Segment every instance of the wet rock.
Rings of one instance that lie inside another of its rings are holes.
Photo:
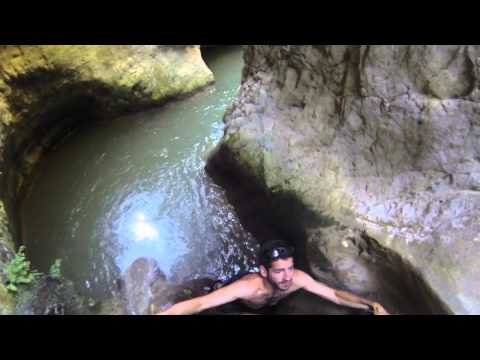
[[[76,291],[72,282],[58,279],[47,276],[43,276],[31,286],[21,287],[17,296],[17,302],[15,314],[20,315],[87,315],[91,313],[86,300]]]
[[[154,259],[140,258],[135,260],[127,270],[124,276],[124,296],[126,303],[127,313],[134,315],[145,315],[151,312],[151,305],[154,301],[159,307],[169,301],[166,299],[168,286],[165,276],[159,268],[157,263]]]
[[[160,269],[156,260],[147,258],[137,258],[127,270],[123,277],[124,284],[121,297],[125,305],[126,313],[134,315],[148,315],[155,314],[169,307],[178,302],[190,299],[194,297],[205,295],[209,292],[214,281],[211,279],[198,279],[188,280],[180,284],[169,283]]]
[[[396,278],[415,278],[425,284],[423,295],[431,292],[440,299],[429,311],[437,311],[443,302],[449,310],[459,314],[480,313],[480,239],[480,223],[476,220],[480,209],[480,135],[479,46],[249,46],[245,48],[245,65],[240,93],[225,118],[225,136],[219,148],[227,159],[250,175],[258,185],[273,195],[289,194],[320,219],[331,219],[326,226],[336,226],[322,232],[325,237],[317,249],[334,272],[333,277],[346,283],[350,289],[378,290],[380,269],[391,268],[390,260],[381,257],[389,253],[399,256]],[[378,245],[370,258],[356,255],[361,252],[360,245],[345,238],[342,227],[362,231]],[[419,302],[430,304],[431,296],[426,294]],[[341,245],[345,240],[349,247]]]

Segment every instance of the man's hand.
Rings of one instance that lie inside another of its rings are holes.
[[[390,315],[385,309],[382,305],[376,302],[375,301],[372,305],[373,311],[375,315]]]

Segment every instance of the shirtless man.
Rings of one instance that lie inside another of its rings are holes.
[[[251,309],[255,310],[274,305],[280,300],[299,289],[303,289],[339,305],[347,306],[352,308],[370,310],[376,315],[390,315],[379,303],[355,295],[351,293],[331,288],[322,283],[315,280],[303,271],[294,268],[293,248],[279,240],[265,243],[260,250],[260,272],[247,274],[235,281],[231,281],[209,294],[178,303],[157,315],[185,315],[198,313],[221,305],[237,301]]]

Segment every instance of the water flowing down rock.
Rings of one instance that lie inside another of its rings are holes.
[[[430,312],[452,311],[458,314],[480,313],[480,225],[477,218],[480,210],[480,46],[449,46],[246,46],[242,85],[237,99],[224,119],[226,128],[221,150],[223,157],[253,176],[256,182],[272,194],[289,194],[324,221],[320,230],[304,229],[310,236],[307,241],[323,260],[312,267],[321,272],[336,271],[336,279],[349,288],[367,291],[382,288],[388,280],[381,275],[385,267],[417,284],[426,304],[438,295],[440,304],[430,306]],[[362,241],[352,241],[345,233],[345,228],[365,234]],[[369,256],[358,257],[366,247],[366,243],[372,251]],[[390,262],[386,256],[398,256]]]

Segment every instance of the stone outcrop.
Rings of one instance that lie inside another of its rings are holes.
[[[123,276],[122,282],[123,284],[122,289],[119,295],[120,302],[123,303],[124,313],[132,315],[152,315],[171,306],[176,303],[195,297],[207,294],[210,290],[211,286],[214,281],[210,279],[196,279],[188,281],[182,284],[175,284],[168,282],[164,274],[159,267],[156,260],[148,258],[138,258],[132,263]]]
[[[480,46],[249,46],[245,48],[245,66],[239,95],[224,119],[226,126],[220,152],[272,194],[287,194],[296,199],[321,220],[319,228],[305,228],[308,245],[317,250],[322,262],[315,270],[334,273],[333,277],[350,289],[372,291],[382,288],[382,269],[387,268],[398,277],[406,276],[412,284],[424,282],[421,288],[427,304],[437,296],[441,301],[429,308],[431,312],[451,311],[458,314],[480,313],[480,225],[477,218],[480,210]]]
[[[61,137],[71,128],[99,118],[110,118],[123,113],[157,105],[174,98],[185,96],[213,82],[213,75],[202,60],[199,46],[131,45],[49,45],[29,46],[1,45],[0,50],[0,313],[4,304],[10,304],[11,296],[5,293],[1,281],[2,259],[10,258],[14,249],[13,243],[19,233],[16,210],[17,196],[18,191],[41,152]]]

